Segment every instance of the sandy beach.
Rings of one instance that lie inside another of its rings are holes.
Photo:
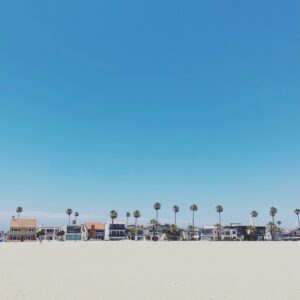
[[[300,258],[300,243],[296,242],[164,242],[138,242],[125,241],[121,242],[52,242],[4,243],[0,244],[0,299],[56,299],[123,299],[168,299],[177,300],[190,299],[217,300],[221,299],[240,300],[256,299],[265,300],[277,300],[300,299],[300,270],[297,264]]]

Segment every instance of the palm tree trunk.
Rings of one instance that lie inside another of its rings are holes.
[[[219,222],[218,235],[218,239],[220,240],[221,239],[220,235],[221,227],[221,214],[219,211]]]
[[[273,223],[272,230],[272,242],[274,239],[274,232],[275,222],[275,218],[276,217],[272,216]]]
[[[156,220],[155,233],[155,237],[156,237],[158,225],[158,210],[156,210]]]
[[[137,219],[136,217],[135,224],[135,230],[134,241],[136,236],[137,230],[136,232],[137,224]]]
[[[298,219],[299,229],[300,227],[300,217],[298,213]]]
[[[69,214],[69,219],[68,223],[70,226],[70,216]]]
[[[127,218],[127,228],[128,226],[128,216]]]
[[[18,214],[18,220],[19,218],[19,212]]]
[[[193,214],[192,227],[192,240],[194,240],[194,212],[193,210]]]
[[[175,226],[176,224],[176,211],[175,213]]]

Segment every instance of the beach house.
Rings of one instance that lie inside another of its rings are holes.
[[[61,228],[65,233],[64,237],[63,235],[63,240],[68,241],[78,241],[82,240],[82,231],[83,225],[79,225],[73,224],[71,225],[65,225]]]
[[[291,236],[293,241],[297,241],[300,240],[300,228],[298,228],[296,229],[291,231]]]
[[[224,227],[224,229],[232,229],[236,230],[237,236],[236,234],[237,240],[250,240],[261,241],[265,239],[266,231],[266,227],[264,226],[255,226],[255,231],[251,233],[251,232],[248,225],[243,225],[239,223],[230,223],[230,224]]]
[[[96,222],[87,222],[83,224],[82,231],[82,239],[86,241],[87,240],[104,240],[105,232],[105,224]]]
[[[31,241],[36,240],[37,223],[36,219],[27,219],[23,218],[18,219],[14,217],[11,218],[11,219],[9,231],[7,237],[7,241]]]
[[[118,221],[113,221],[115,222],[108,221],[110,222],[106,222],[105,227],[105,240],[122,240],[126,238],[126,228],[125,223]]]
[[[238,232],[237,229],[233,228],[224,228],[221,233],[221,240],[228,241],[242,240],[245,238],[242,236],[238,236]]]
[[[218,231],[216,227],[214,226],[206,226],[202,229],[201,230],[201,240],[210,240],[208,241],[214,240],[218,240]]]
[[[171,224],[166,223],[160,224],[160,223],[156,225],[154,224],[148,224],[147,229],[148,235],[152,236],[153,238],[154,236],[159,237],[157,238],[161,240],[165,239],[166,236],[169,231],[170,233],[171,228]]]
[[[149,234],[149,230],[145,227],[143,226],[139,226],[129,225],[127,228],[127,235],[129,239],[140,240],[146,240],[146,238]]]
[[[60,227],[50,226],[39,225],[38,227],[38,231],[44,232],[44,235],[41,236],[43,240],[50,240],[48,241],[54,240],[58,240],[57,234],[60,230]]]

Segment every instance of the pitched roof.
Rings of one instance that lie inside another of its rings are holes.
[[[101,223],[95,222],[87,222],[83,224],[85,225],[85,227],[89,230],[93,229],[92,228],[92,224],[93,225],[95,226],[95,230],[103,230],[105,229],[105,225]]]
[[[10,225],[11,228],[36,228],[37,226],[37,220],[35,219],[12,219]]]

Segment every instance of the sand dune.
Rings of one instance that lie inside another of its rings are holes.
[[[300,257],[300,243],[296,242],[164,242],[139,242],[124,241],[120,242],[81,242],[5,243],[0,244],[0,299],[40,299],[44,300],[73,299],[96,299],[113,300],[151,299],[155,300],[164,299],[181,300],[185,299],[214,300],[224,299],[233,300],[269,300],[276,300],[300,299],[300,270],[298,264]]]

